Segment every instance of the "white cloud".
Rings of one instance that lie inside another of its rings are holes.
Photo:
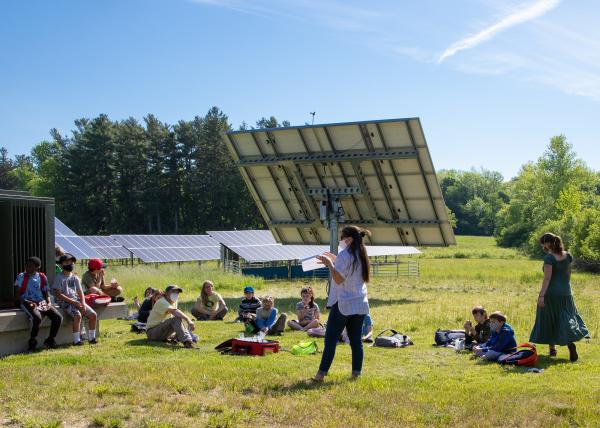
[[[470,49],[490,39],[500,32],[519,24],[526,22],[539,17],[558,6],[561,0],[539,0],[534,3],[526,6],[523,6],[511,12],[510,14],[494,24],[475,34],[464,38],[454,43],[443,52],[438,59],[438,64],[446,59],[454,55],[461,50]]]

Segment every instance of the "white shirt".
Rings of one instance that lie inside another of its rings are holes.
[[[340,312],[345,316],[360,314],[369,314],[369,308],[367,294],[367,287],[362,278],[362,266],[357,252],[355,260],[349,253],[349,248],[345,248],[338,255],[334,263],[334,267],[341,276],[345,278],[341,284],[337,284],[333,279],[331,286],[330,293],[328,299],[327,306],[332,307],[337,301]],[[353,266],[354,261],[357,263]]]

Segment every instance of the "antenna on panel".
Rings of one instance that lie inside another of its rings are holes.
[[[312,115],[312,120],[311,125],[314,125],[314,121],[316,113],[317,112],[310,112],[311,117]]]

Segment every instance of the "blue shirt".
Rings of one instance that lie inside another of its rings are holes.
[[[277,313],[278,312],[276,308],[272,308],[269,313],[261,308],[259,308],[256,313],[256,319],[255,321],[258,328],[261,329],[265,328],[270,329],[274,325],[276,321]]]
[[[327,304],[330,307],[337,303],[341,314],[347,316],[357,314],[369,314],[369,309],[366,285],[362,277],[362,266],[357,253],[355,259],[349,252],[349,246],[339,253],[334,263],[334,268],[345,280],[340,284],[332,281]]]
[[[42,288],[42,282],[40,274],[37,272],[29,276],[26,289],[22,296],[23,299],[35,302],[37,303],[45,300],[42,290],[47,290],[47,284]],[[15,286],[21,288],[26,274],[23,272],[16,277]]]
[[[516,341],[514,337],[514,331],[508,323],[504,323],[499,332],[492,332],[490,337],[486,343],[481,346],[487,349],[492,350],[497,352],[506,353],[513,351],[517,346]]]

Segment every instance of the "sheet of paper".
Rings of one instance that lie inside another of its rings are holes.
[[[325,267],[322,263],[317,260],[316,256],[315,256],[304,259],[302,259],[301,262],[302,268],[304,272],[313,270]]]

